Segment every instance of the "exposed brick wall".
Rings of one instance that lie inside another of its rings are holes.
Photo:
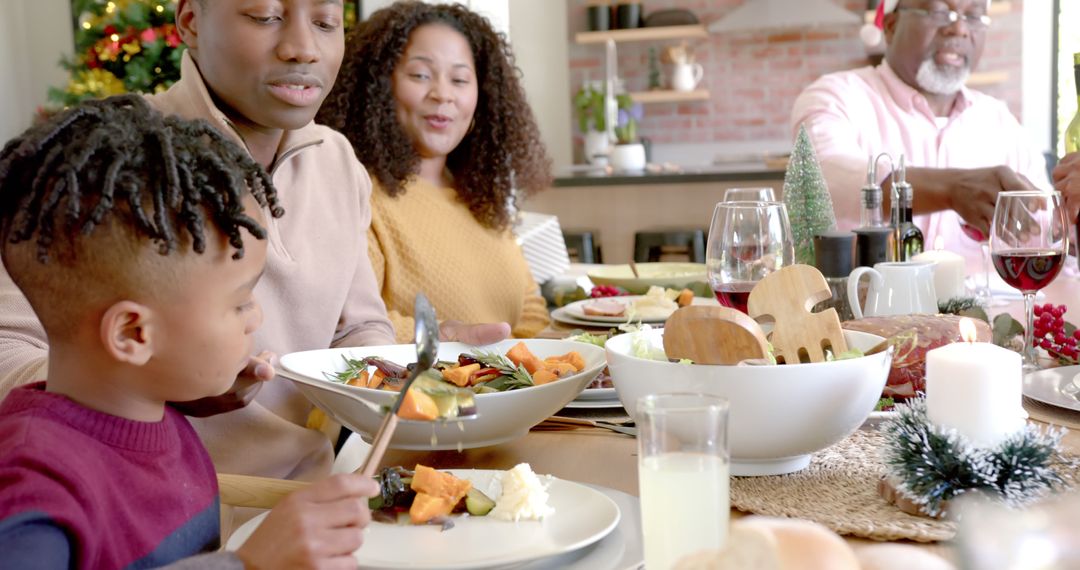
[[[869,59],[858,35],[858,26],[825,29],[781,30],[760,33],[712,34],[706,39],[694,40],[696,60],[706,68],[701,86],[712,92],[709,102],[646,104],[640,134],[658,143],[687,142],[746,142],[789,139],[788,121],[792,103],[802,89],[821,74],[868,65]],[[995,17],[978,71],[1006,71],[1010,79],[1004,83],[977,87],[983,91],[1005,100],[1018,118],[1021,106],[1021,22],[1022,0],[1013,0],[1011,13]],[[675,42],[641,42],[618,44],[618,71],[630,91],[647,90],[649,47],[655,47],[660,54],[665,46]],[[603,79],[604,49],[602,45],[576,45],[572,39],[569,53],[572,89],[576,90],[586,79]],[[743,0],[644,0],[645,13],[666,8],[684,8],[692,11],[706,24],[715,21],[742,4]],[[567,0],[570,34],[587,29],[586,0]],[[834,0],[852,11],[862,13],[867,4],[865,0]],[[665,83],[670,72],[670,63],[661,65]]]

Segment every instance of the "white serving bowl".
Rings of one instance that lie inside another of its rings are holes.
[[[821,363],[761,366],[729,366],[683,364],[642,359],[630,355],[633,334],[643,335],[652,346],[663,347],[663,329],[614,336],[606,342],[608,366],[618,396],[628,413],[636,419],[636,403],[642,396],[655,393],[701,393],[725,397],[730,403],[728,434],[731,456],[731,474],[743,476],[771,475],[795,472],[808,466],[811,453],[824,449],[853,433],[867,418],[880,398],[891,364],[891,350],[865,357]],[[867,333],[845,331],[845,338],[851,347],[866,351],[883,339]]]
[[[683,288],[695,283],[707,283],[706,265],[698,263],[670,262],[651,262],[636,264],[640,276],[635,277],[629,265],[607,265],[596,267],[586,273],[594,285],[608,285],[621,287],[632,294],[645,294],[651,286],[675,288]]]
[[[482,447],[499,444],[525,435],[531,427],[539,423],[575,399],[606,365],[603,348],[584,343],[560,340],[526,339],[525,344],[539,359],[578,351],[585,360],[585,370],[576,374],[547,384],[511,391],[475,395],[477,418],[469,421],[444,423],[399,422],[389,447],[414,450],[435,450]],[[409,344],[317,350],[285,354],[280,361],[281,375],[292,380],[308,399],[338,422],[370,440],[382,421],[382,416],[361,400],[391,406],[398,392],[349,386],[327,380],[325,373],[344,371],[344,356],[355,359],[372,356],[405,365],[416,361],[415,345]],[[463,343],[445,342],[439,345],[438,360],[457,360],[460,353],[473,352],[477,347]],[[483,351],[504,354],[520,340],[514,339],[478,348]]]

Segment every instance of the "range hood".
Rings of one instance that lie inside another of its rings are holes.
[[[841,7],[832,0],[746,0],[743,4],[721,19],[710,24],[708,29],[712,33],[726,33],[787,28],[798,28],[861,24],[862,20],[858,15]]]

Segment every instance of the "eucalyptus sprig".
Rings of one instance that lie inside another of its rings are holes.
[[[474,349],[468,356],[480,363],[485,367],[494,368],[500,372],[502,376],[486,383],[488,387],[501,391],[507,391],[534,386],[532,378],[528,371],[521,365],[516,365],[507,358],[501,354]]]

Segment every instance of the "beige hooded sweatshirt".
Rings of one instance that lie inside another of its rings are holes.
[[[255,334],[255,352],[269,350],[281,355],[291,352],[340,346],[394,344],[394,333],[378,291],[368,255],[367,234],[371,219],[370,198],[372,185],[346,138],[332,129],[312,123],[298,130],[287,131],[269,171],[286,214],[280,219],[267,218],[269,243],[266,271],[254,291],[264,313],[263,325]],[[333,457],[330,441],[321,433],[304,427],[312,406],[289,381],[279,376],[263,385],[254,402],[242,410],[192,421],[207,447],[219,472],[311,480],[328,474]],[[16,386],[45,378],[48,346],[45,333],[26,299],[4,271],[0,270],[0,399]],[[164,113],[207,120],[240,145],[243,141],[234,127],[214,103],[193,60],[184,53],[180,80],[164,93],[147,97],[152,105]]]

